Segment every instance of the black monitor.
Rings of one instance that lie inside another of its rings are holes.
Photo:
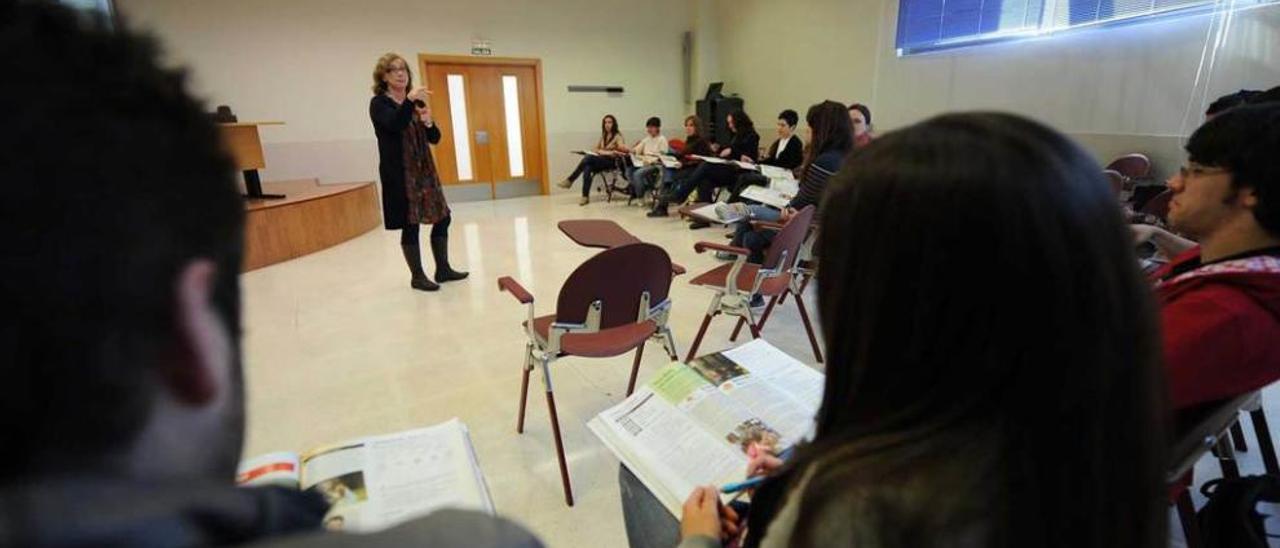
[[[718,98],[722,96],[721,93],[724,85],[723,82],[715,82],[710,84],[706,93],[705,99],[710,101]]]

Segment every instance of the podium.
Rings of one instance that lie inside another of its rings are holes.
[[[258,171],[266,166],[258,130],[259,126],[284,125],[282,121],[262,121],[258,122],[218,123],[225,147],[233,159],[234,166],[243,173],[246,189],[246,199],[284,199],[284,194],[266,194],[262,192],[261,182]]]

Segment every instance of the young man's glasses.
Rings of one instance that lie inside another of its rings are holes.
[[[1220,174],[1230,172],[1225,168],[1208,167],[1196,166],[1183,166],[1179,168],[1179,176],[1183,179],[1188,179],[1201,177]]]

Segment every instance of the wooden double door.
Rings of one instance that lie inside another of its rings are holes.
[[[442,132],[442,139],[435,149],[436,164],[447,194],[454,200],[492,199],[546,193],[546,158],[539,61],[535,60],[455,57],[420,55],[420,69],[431,92],[430,101],[434,119]]]

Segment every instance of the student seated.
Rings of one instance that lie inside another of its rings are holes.
[[[629,152],[619,128],[616,118],[611,114],[607,114],[601,120],[601,136],[592,151],[594,155],[588,154],[583,156],[578,165],[569,177],[557,184],[561,188],[570,188],[581,174],[583,178],[582,195],[579,204],[584,206],[589,203],[592,178],[594,174],[612,169],[618,169],[618,156]]]
[[[661,120],[657,117],[650,117],[646,122],[646,137],[640,140],[631,150],[632,154],[639,156],[644,165],[640,167],[630,167],[628,176],[631,184],[631,196],[640,197],[643,193],[646,186],[645,182],[650,176],[659,175],[665,184],[671,181],[672,171],[664,168],[659,159],[659,155],[667,154],[670,148],[666,137],[661,134]]]
[[[1233,93],[1221,96],[1208,105],[1204,114],[1206,122],[1214,117],[1232,108],[1243,105],[1247,103],[1262,92],[1258,90],[1242,90]]]
[[[777,131],[778,139],[771,144],[764,158],[760,158],[760,164],[772,166],[794,171],[801,165],[804,159],[804,145],[799,139],[794,137],[794,131],[798,121],[798,113],[788,108],[779,114],[777,122]],[[740,196],[741,192],[751,185],[765,186],[769,184],[769,178],[760,172],[747,172],[739,175],[729,202],[736,202],[741,201]]]
[[[1084,150],[1051,129],[1021,117],[990,113],[944,115],[884,136],[854,154],[830,183],[823,216],[817,301],[829,357],[814,439],[801,445],[785,464],[758,445],[745,473],[767,476],[744,515],[719,503],[715,485],[698,488],[688,497],[679,526],[682,547],[710,547],[741,540],[744,547],[1039,546],[1154,548],[1166,546],[1167,508],[1163,493],[1166,450],[1158,335],[1150,295],[1133,259],[1127,232],[1099,167]],[[621,473],[624,514],[633,546],[673,545],[675,522],[645,521],[644,505],[657,502],[624,468]]]
[[[665,217],[670,203],[683,203],[695,189],[699,192],[699,199],[709,201],[716,188],[732,185],[741,168],[733,164],[715,164],[703,162],[671,193],[660,199],[649,213],[649,217]],[[717,156],[726,160],[755,161],[759,153],[759,136],[754,129],[753,123],[746,113],[740,110],[729,114],[726,118],[732,137],[728,146],[723,147],[713,144],[713,150],[717,150]],[[705,223],[695,222],[690,228],[702,228],[709,225]]]
[[[1173,194],[1167,219],[1172,229],[1195,239],[1189,240],[1157,227],[1136,224],[1132,228],[1139,241],[1149,241],[1173,260],[1153,274],[1163,325],[1164,358],[1172,406],[1179,409],[1241,395],[1280,380],[1280,305],[1280,177],[1280,103],[1239,106],[1218,114],[1193,133],[1186,145],[1189,161],[1168,183]]]
[[[372,536],[330,535],[320,529],[328,506],[321,494],[280,488],[237,488],[233,482],[245,435],[245,390],[241,356],[240,274],[243,255],[245,208],[218,132],[201,105],[187,93],[181,72],[159,68],[156,43],[99,22],[88,24],[77,14],[55,2],[19,1],[0,6],[0,33],[7,47],[0,59],[0,73],[24,76],[7,82],[0,93],[6,103],[22,105],[0,111],[0,174],[6,183],[0,206],[0,233],[9,236],[0,250],[0,298],[6,313],[0,329],[5,387],[0,412],[0,546],[202,546],[285,542],[387,546],[462,543],[472,546],[538,546],[538,541],[515,524],[475,512],[443,511]]]
[[[876,137],[872,131],[871,113],[869,109],[866,105],[856,102],[849,105],[848,110],[854,136],[854,148],[862,148],[868,145]]]
[[[799,192],[782,211],[766,205],[726,204],[717,205],[717,212],[723,219],[730,212],[751,220],[785,222],[797,211],[811,204],[821,211],[822,197],[828,181],[840,168],[853,145],[853,134],[843,104],[833,101],[825,101],[811,107],[805,115],[810,142],[803,167]],[[747,261],[762,265],[765,254],[775,234],[772,230],[754,230],[749,222],[743,221],[735,226],[732,245],[745,248],[751,251]],[[728,260],[734,257],[730,254],[717,253],[718,257]],[[753,297],[753,304],[763,304],[761,297],[757,295]]]

